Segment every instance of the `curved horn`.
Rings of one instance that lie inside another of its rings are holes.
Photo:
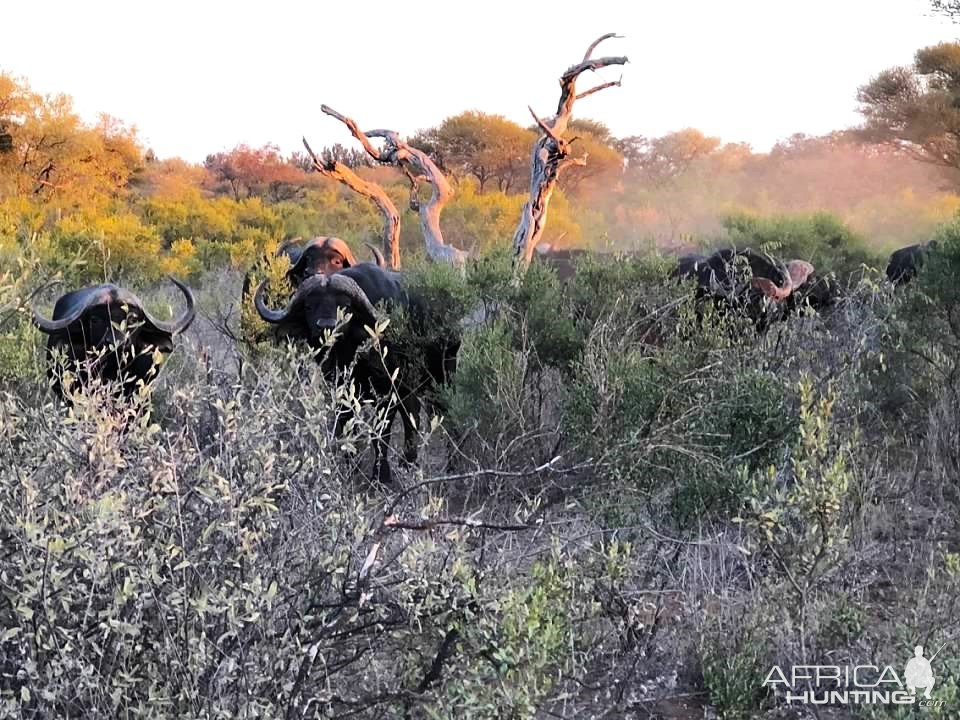
[[[759,290],[768,297],[775,300],[780,300],[784,299],[790,295],[793,289],[792,284],[786,287],[777,286],[774,282],[766,278],[755,277],[751,281],[751,285],[755,288]]]
[[[267,307],[263,299],[263,294],[268,282],[265,280],[259,284],[255,294],[254,300],[255,306],[261,318],[267,322],[272,323],[278,323],[283,321],[288,315],[299,292],[291,300],[285,309],[280,311],[272,310]]]
[[[195,317],[195,299],[191,290],[184,284],[175,278],[169,277],[170,280],[178,287],[185,297],[187,306],[185,311],[178,319],[170,321],[160,321],[154,318],[146,309],[141,306],[142,311],[147,322],[151,324],[155,329],[172,336],[176,335],[186,330],[193,321]]]
[[[317,286],[323,287],[327,286],[327,277],[323,275],[314,275],[307,279],[296,291],[283,310],[273,310],[267,307],[263,298],[263,294],[269,281],[264,280],[258,287],[254,297],[255,306],[261,318],[270,323],[279,323],[284,321],[296,305],[300,303],[304,295],[310,292]]]
[[[352,278],[339,274],[335,274],[329,277],[329,286],[333,289],[344,293],[361,306],[371,317],[376,318],[378,314],[366,294]]]
[[[369,243],[364,243],[371,251],[374,256],[376,265],[382,268],[386,268],[386,262],[383,255],[379,249],[373,245]]]
[[[85,311],[97,300],[97,294],[91,291],[87,295],[83,302],[78,305],[73,311],[63,318],[58,320],[48,319],[42,316],[35,307],[32,307],[33,323],[42,331],[49,334],[63,330],[80,318]],[[48,284],[43,290],[45,290],[62,282],[58,280]]]

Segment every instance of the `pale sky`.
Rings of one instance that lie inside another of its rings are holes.
[[[323,102],[356,119],[362,128],[386,127],[408,134],[469,108],[499,114],[528,126],[527,104],[544,116],[556,109],[559,75],[602,33],[615,32],[626,37],[604,43],[595,55],[627,55],[622,87],[605,90],[578,103],[573,114],[606,122],[616,135],[656,135],[691,126],[727,141],[747,141],[760,151],[794,132],[819,134],[858,123],[855,89],[886,67],[909,63],[918,47],[960,37],[960,26],[930,14],[928,0],[557,0],[550,2],[487,0],[475,3],[436,0],[329,2],[184,0],[150,1],[39,0],[3,3],[0,70],[27,79],[37,92],[69,94],[86,120],[104,111],[138,127],[142,139],[161,157],[177,155],[193,161],[238,144],[276,143],[284,151],[298,150],[304,134],[315,148],[336,142],[354,144],[346,128],[319,112]],[[580,88],[619,77],[620,67],[582,76]]]

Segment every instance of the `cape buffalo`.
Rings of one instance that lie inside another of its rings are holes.
[[[377,304],[402,308],[409,314],[412,332],[420,339],[431,338],[435,329],[427,327],[427,307],[407,290],[403,274],[365,262],[330,275],[316,274],[305,278],[283,310],[268,309],[264,300],[265,282],[259,285],[254,300],[258,313],[265,321],[277,325],[284,335],[302,340],[318,351],[318,360],[329,378],[334,378],[354,362],[352,378],[361,396],[374,396],[386,410],[387,438],[395,414],[399,408],[404,428],[405,460],[415,463],[417,456],[416,420],[419,416],[421,394],[436,404],[434,391],[448,379],[454,370],[460,342],[459,337],[426,340],[413,353],[384,338],[386,357],[377,352],[357,353],[370,337],[364,326],[373,327],[380,316]],[[392,475],[387,455],[388,441],[381,437],[374,444],[374,477],[384,483],[391,483]],[[324,348],[324,336],[338,326],[337,308],[350,313],[350,318],[331,347]],[[340,415],[337,424],[337,434],[341,431],[347,417]]]
[[[294,286],[298,285],[305,279],[315,274],[321,274],[328,275],[359,264],[356,258],[346,242],[336,237],[318,237],[311,240],[304,246],[300,248],[298,257],[292,261],[292,267],[287,273]],[[385,267],[384,257],[376,247],[367,244],[373,253],[376,266]]]
[[[276,250],[275,257],[286,256],[290,264],[287,276],[294,287],[300,284],[305,278],[317,273],[329,275],[334,272],[359,264],[350,247],[341,239],[334,237],[321,237],[314,238],[302,247],[298,244],[301,238],[286,241]],[[242,292],[244,298],[248,297],[253,289],[255,272],[250,270],[244,277]],[[385,267],[386,263],[382,254],[375,246],[367,244],[374,256],[374,261],[378,266]]]
[[[814,311],[821,312],[835,305],[842,298],[842,292],[839,283],[830,275],[820,276],[814,271],[803,284],[793,290],[785,305],[787,312],[797,310],[806,305],[810,306]]]
[[[68,395],[53,362],[59,350],[64,353],[67,368],[82,385],[94,377],[107,381],[121,380],[123,394],[128,398],[135,393],[140,383],[149,383],[157,373],[153,352],[167,354],[173,350],[173,338],[187,329],[195,318],[195,299],[190,289],[178,280],[170,278],[186,298],[186,310],[174,321],[160,321],[153,317],[135,294],[111,283],[75,290],[60,297],[55,304],[52,319],[47,319],[34,308],[33,321],[40,330],[48,334],[47,353],[51,363],[48,373],[53,378],[56,390],[64,397]]]
[[[887,278],[896,285],[901,285],[910,282],[918,273],[924,263],[926,251],[937,248],[937,241],[931,241],[925,244],[916,244],[896,250],[891,255],[886,270]]]
[[[670,278],[677,279],[693,278],[697,277],[698,267],[707,260],[707,256],[696,254],[689,254],[678,258],[677,266],[670,272]]]
[[[690,278],[696,280],[696,295],[698,303],[709,300],[724,309],[733,308],[744,312],[756,323],[758,330],[764,330],[771,321],[783,318],[802,296],[793,294],[808,286],[813,277],[814,267],[806,261],[794,260],[785,263],[777,261],[765,254],[748,249],[740,250],[725,248],[708,256],[690,255],[681,257],[671,276],[678,279]],[[741,276],[738,271],[739,264],[744,264],[750,269]]]
[[[576,273],[576,261],[588,252],[584,249],[555,249],[545,244],[537,247],[536,257],[550,267],[554,269],[560,282],[564,283],[572,279]]]

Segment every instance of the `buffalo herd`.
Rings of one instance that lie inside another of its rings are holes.
[[[431,309],[409,286],[406,275],[386,268],[381,252],[372,247],[374,262],[359,262],[345,242],[335,237],[318,237],[301,246],[292,240],[276,251],[290,263],[287,275],[292,291],[283,308],[269,308],[266,299],[267,281],[261,281],[253,292],[251,273],[244,278],[243,298],[248,302],[250,291],[258,315],[276,329],[275,338],[290,338],[313,349],[325,376],[332,380],[347,374],[360,396],[377,402],[388,427],[399,409],[404,429],[405,461],[415,462],[418,448],[416,425],[422,400],[439,407],[438,392],[454,373],[460,337],[435,338],[429,325]],[[160,359],[174,349],[173,339],[189,327],[195,316],[195,297],[187,285],[170,278],[185,298],[185,310],[172,321],[157,320],[134,293],[110,283],[78,289],[59,297],[49,320],[34,308],[33,322],[48,337],[47,349],[55,391],[68,400],[71,388],[94,379],[119,382],[119,390],[128,398],[156,376]],[[670,276],[679,282],[693,282],[698,311],[706,304],[746,314],[760,330],[806,306],[821,312],[839,300],[839,286],[830,276],[819,276],[809,262],[798,259],[783,261],[753,250],[726,248],[707,255],[680,256]],[[358,352],[370,339],[369,330],[390,310],[400,309],[409,320],[412,335],[425,340],[412,350],[384,339],[376,352]],[[885,274],[897,286],[914,278],[935,242],[903,248],[892,254]],[[578,251],[548,251],[540,254],[543,261],[554,265],[562,281],[572,277]],[[381,438],[374,445],[374,478],[387,484],[393,476],[387,456],[387,442]],[[335,427],[339,435],[349,416],[340,414]],[[339,330],[332,344],[327,333]]]
[[[694,281],[699,310],[704,301],[710,301],[720,310],[737,310],[754,320],[760,330],[766,328],[772,321],[785,319],[789,314],[807,305],[820,312],[835,303],[839,296],[838,284],[830,277],[818,277],[812,264],[803,260],[779,261],[767,254],[747,249],[738,250],[726,248],[707,255],[688,255],[680,257],[671,275],[674,279]]]

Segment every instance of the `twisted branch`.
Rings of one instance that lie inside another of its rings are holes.
[[[576,91],[576,82],[580,74],[612,65],[623,65],[629,61],[625,56],[607,57],[591,59],[593,52],[602,41],[620,36],[608,33],[595,40],[588,48],[581,63],[570,67],[560,78],[561,94],[556,115],[550,120],[540,119],[531,107],[530,111],[541,130],[541,135],[534,146],[531,158],[532,169],[529,201],[524,204],[518,226],[513,239],[513,252],[514,282],[518,283],[529,265],[534,250],[544,231],[550,199],[562,169],[571,165],[584,165],[587,157],[569,158],[570,141],[562,139],[571,118],[575,101],[609,87],[620,86],[621,80],[601,84],[579,95]]]
[[[425,205],[411,200],[411,206],[418,210],[427,251],[432,259],[462,265],[466,258],[466,253],[445,243],[439,223],[440,215],[444,206],[453,197],[453,190],[444,175],[426,153],[409,145],[401,139],[397,132],[385,129],[379,129],[363,132],[352,119],[341,114],[323,104],[320,110],[344,123],[370,156],[379,163],[399,168],[410,178],[415,190],[419,179],[424,179],[430,183],[433,190],[431,198]],[[381,149],[375,148],[370,138],[379,138],[385,141]]]
[[[317,157],[304,137],[303,143],[312,160],[312,168],[326,177],[340,182],[359,194],[369,198],[377,207],[383,217],[384,223],[382,234],[384,256],[389,259],[389,266],[396,271],[400,269],[399,237],[400,233],[400,215],[394,203],[383,189],[376,183],[362,179],[350,168],[335,160],[323,161]],[[356,127],[352,120],[340,117],[350,127]]]

